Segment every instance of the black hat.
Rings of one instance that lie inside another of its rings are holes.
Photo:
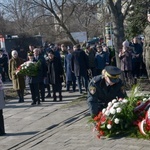
[[[48,53],[49,54],[53,54],[54,56],[54,51],[53,50],[49,50]]]
[[[28,56],[34,56],[33,52],[28,52]]]
[[[120,75],[122,71],[118,68],[114,66],[106,66],[105,69],[106,73],[105,71],[106,75],[107,76],[108,76],[111,82],[116,83],[119,81],[119,75]]]

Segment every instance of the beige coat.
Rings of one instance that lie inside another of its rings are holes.
[[[9,71],[8,69],[9,73],[9,76],[12,81],[14,91],[15,90],[21,90],[25,89],[25,80],[24,76],[16,74],[16,71],[19,66],[23,63],[23,59],[18,57],[18,58],[15,59],[13,58],[9,60],[9,66],[8,67]]]

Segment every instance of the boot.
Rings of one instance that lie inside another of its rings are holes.
[[[21,98],[21,102],[24,102],[24,90],[21,90],[20,93]]]
[[[53,101],[57,101],[57,98],[56,93],[53,93]]]
[[[62,101],[62,95],[59,96],[59,101]]]
[[[0,136],[5,135],[4,121],[3,114],[3,110],[0,110]]]
[[[53,97],[53,101],[57,101],[57,97],[55,97],[57,96]]]

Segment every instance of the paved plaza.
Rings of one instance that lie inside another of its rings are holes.
[[[47,98],[45,103],[44,101],[41,105],[31,106],[31,95],[29,94],[25,96],[25,103],[18,103],[18,99],[13,99],[7,102],[4,111],[5,125],[6,135],[0,137],[0,150],[118,150],[150,150],[150,141],[141,139],[134,139],[122,137],[123,138],[107,138],[97,139],[96,134],[92,130],[92,126],[87,123],[89,119],[88,107],[87,106],[86,99],[81,100],[76,98],[82,97],[79,92],[71,93],[63,91],[63,102],[52,102],[52,98]],[[8,86],[11,87],[11,84]]]

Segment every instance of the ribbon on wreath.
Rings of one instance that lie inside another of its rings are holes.
[[[138,126],[141,133],[141,134],[146,135],[145,130],[145,128],[148,132],[150,129],[150,100],[147,101],[142,103],[141,103],[139,106],[135,107],[134,111],[135,113],[138,112],[146,111],[145,116],[142,120],[137,123]]]

